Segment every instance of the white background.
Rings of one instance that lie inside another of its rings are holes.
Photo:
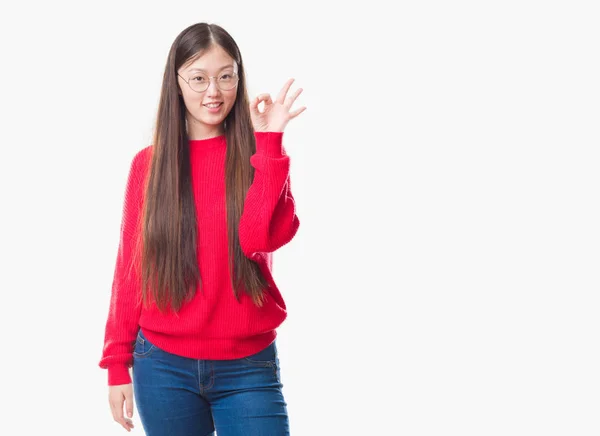
[[[166,56],[173,40],[186,26],[202,20],[219,24],[233,34],[243,53],[251,98],[264,91],[275,95],[290,76],[297,79],[292,89],[305,88],[296,105],[308,108],[287,126],[283,140],[292,161],[292,185],[301,224],[296,237],[274,255],[274,275],[288,305],[288,318],[277,332],[283,384],[293,435],[477,435],[598,435],[600,430],[599,288],[600,234],[598,126],[599,107],[598,14],[589,1],[403,2],[385,6],[383,2],[189,2],[28,2],[0,10],[2,135],[0,160],[2,274],[0,435],[125,435],[109,412],[106,371],[99,368],[128,167],[134,153],[149,144]],[[135,410],[133,434],[144,434]]]

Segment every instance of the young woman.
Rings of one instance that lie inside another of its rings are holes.
[[[114,419],[128,431],[132,430],[133,396],[147,436],[213,435],[216,429],[218,436],[289,435],[287,405],[283,398],[275,330],[287,317],[286,305],[271,275],[272,253],[292,239],[300,226],[290,185],[290,161],[282,142],[284,127],[307,108],[290,109],[303,89],[288,95],[293,79],[288,80],[274,100],[266,93],[248,101],[243,60],[236,42],[221,26],[201,22],[183,30],[172,44],[165,68],[152,146],[142,149],[133,157],[127,182],[120,237],[100,368],[108,369],[109,401]],[[262,113],[257,106],[264,101]]]

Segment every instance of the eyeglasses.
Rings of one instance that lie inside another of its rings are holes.
[[[223,73],[219,76],[208,76],[202,73],[199,73],[191,77],[187,80],[178,74],[189,86],[194,92],[203,92],[207,90],[210,84],[210,78],[217,78],[216,82],[219,89],[226,91],[233,89],[237,85],[239,78],[237,73],[228,73]]]

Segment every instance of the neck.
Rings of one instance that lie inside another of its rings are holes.
[[[197,121],[193,119],[188,118],[187,126],[188,136],[189,140],[202,140],[224,135],[224,128],[223,123],[216,125],[208,125]]]

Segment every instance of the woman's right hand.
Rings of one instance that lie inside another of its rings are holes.
[[[127,384],[109,386],[109,402],[114,420],[120,424],[129,432],[134,426],[130,418],[133,416],[133,388],[131,383]],[[123,405],[124,401],[126,406],[127,417],[124,416]]]

